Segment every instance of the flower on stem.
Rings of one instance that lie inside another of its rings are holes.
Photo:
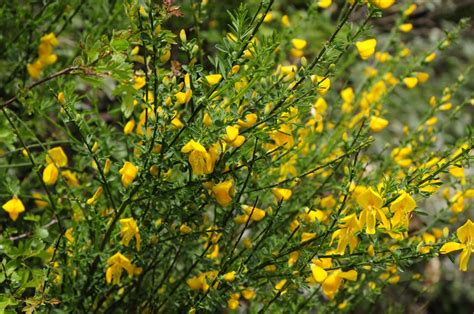
[[[377,41],[373,38],[374,39],[369,39],[364,41],[360,41],[356,42],[356,47],[359,53],[360,57],[364,60],[366,60],[370,58],[375,52]]]
[[[446,254],[458,250],[462,250],[460,257],[459,268],[462,271],[467,271],[467,269],[471,254],[474,252],[474,224],[469,218],[464,225],[457,229],[457,232],[456,232],[459,242],[449,242],[444,244],[440,249],[440,254]]]
[[[232,203],[233,183],[231,180],[226,180],[228,181],[224,181],[217,184],[212,187],[212,193],[217,202],[222,206],[226,207]]]
[[[119,170],[119,174],[121,174],[121,178],[122,184],[126,187],[128,187],[135,179],[139,171],[137,167],[128,161],[124,163],[123,167]]]
[[[2,208],[9,214],[10,218],[14,221],[16,221],[20,213],[24,212],[25,210],[24,204],[22,202],[19,198],[15,195],[8,201],[4,204],[3,204]]]
[[[106,281],[109,285],[112,281],[116,285],[120,285],[121,276],[124,269],[126,270],[129,276],[129,277],[135,275],[140,274],[142,270],[141,268],[138,268],[133,265],[130,260],[119,252],[118,252],[107,260],[107,263],[109,266],[106,271]]]
[[[330,246],[335,239],[339,239],[337,248],[335,253],[340,255],[344,255],[347,246],[349,246],[351,254],[355,249],[359,241],[355,234],[361,231],[361,225],[355,214],[351,214],[341,219],[341,223],[338,230],[335,231],[332,236]]]
[[[133,218],[122,218],[124,219],[120,219],[121,230],[122,244],[126,246],[128,246],[132,238],[134,237],[136,242],[136,249],[140,251],[141,239],[139,229],[136,222]]]
[[[389,229],[389,222],[386,217],[382,209],[383,201],[379,193],[375,192],[371,187],[358,196],[356,200],[359,206],[363,209],[361,213],[359,219],[362,226],[366,225],[366,234],[375,234],[375,226],[377,220],[381,221],[384,228]]]
[[[215,161],[212,157],[210,153],[199,143],[194,141],[195,140],[190,140],[187,144],[182,147],[181,152],[189,155],[188,160],[191,165],[193,173],[196,175],[209,174],[213,172],[214,170]]]

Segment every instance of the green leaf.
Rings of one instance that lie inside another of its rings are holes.
[[[130,46],[128,41],[124,39],[113,39],[111,43],[110,43],[112,48],[117,51],[124,51],[128,50]]]

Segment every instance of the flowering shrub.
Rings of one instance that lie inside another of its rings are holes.
[[[77,11],[59,4],[43,7],[26,29],[46,23],[47,16],[66,14],[64,26],[39,27],[30,41],[17,43],[26,49],[11,77],[6,76],[5,99],[1,101],[0,191],[3,213],[0,217],[0,311],[163,312],[215,312],[247,309],[251,312],[352,311],[366,301],[374,302],[391,285],[430,278],[415,266],[445,254],[457,263],[460,271],[467,271],[474,246],[474,225],[470,218],[474,195],[472,165],[472,108],[474,100],[465,90],[469,69],[427,98],[422,95],[434,79],[431,68],[467,25],[463,19],[436,46],[410,50],[411,15],[418,9],[413,1],[308,1],[305,11],[285,11],[279,1],[265,0],[229,11],[230,25],[222,24],[225,4],[194,0],[190,6],[166,2],[132,1],[111,7],[110,17],[97,13],[97,30],[84,21],[85,36],[74,42],[74,33],[60,33],[76,21]],[[389,12],[396,18],[389,33],[370,26]],[[421,104],[420,115],[412,120],[402,113],[413,104]],[[450,134],[449,125],[455,119],[466,126],[461,134]]]

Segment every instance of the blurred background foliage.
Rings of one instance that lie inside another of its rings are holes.
[[[55,32],[61,41],[57,53],[60,61],[51,69],[51,73],[75,62],[84,46],[106,37],[110,38],[114,30],[127,28],[129,24],[122,1],[110,0],[86,1],[81,0],[45,1],[2,1],[0,9],[0,98],[3,102],[17,93],[28,84],[27,64],[35,59],[38,40],[44,33]],[[399,285],[390,287],[375,300],[376,308],[369,302],[360,303],[358,312],[389,313],[471,313],[474,308],[474,272],[462,273],[456,270],[456,265],[446,258],[440,259],[435,258],[425,265],[416,265],[418,271],[429,275],[430,281],[421,282],[402,278]],[[441,97],[443,89],[451,84],[469,67],[474,65],[474,29],[472,23],[434,64],[430,71],[431,81],[424,88],[415,90],[397,89],[395,97],[386,106],[390,121],[398,120],[408,125],[416,125],[426,107],[431,96]],[[410,48],[414,53],[427,50],[441,40],[446,30],[453,29],[462,18],[474,16],[474,0],[417,0],[418,8],[408,21],[414,25],[413,31],[401,35],[403,41],[410,42]],[[317,53],[331,33],[338,12],[344,1],[335,1],[330,9],[321,11],[314,5],[308,6],[307,0],[276,0],[272,10],[273,22],[263,25],[262,34],[269,33],[273,23],[279,23],[281,16],[286,14],[292,17],[293,26],[286,38],[279,38],[283,41],[303,35],[309,43],[308,60]],[[216,54],[216,46],[229,30],[230,17],[228,11],[235,11],[243,2],[231,0],[209,1],[204,14],[191,16],[183,12],[192,12],[191,7],[200,5],[200,1],[174,1],[173,5],[180,6],[177,18],[169,20],[165,26],[177,34],[181,28],[188,29],[190,35],[200,33],[204,39],[202,55],[206,63],[206,56]],[[473,124],[474,107],[470,106],[466,115],[451,115],[445,124],[444,141],[454,143],[459,135],[465,132],[466,127]],[[375,20],[372,32],[382,39],[388,36],[398,12],[387,10],[383,17]],[[379,138],[374,148],[382,149],[385,141],[395,141],[403,139],[403,124],[392,124],[385,138]],[[98,106],[114,102],[113,96],[104,89],[96,92],[84,86],[83,93],[95,93]],[[3,118],[0,122],[0,141],[7,146],[14,139]],[[39,139],[51,136],[47,123],[37,121],[35,131]],[[474,80],[470,80],[462,91],[457,94],[453,100],[459,102],[474,91]],[[14,105],[20,118],[28,120],[28,106],[22,107]],[[242,1],[254,12],[260,2],[255,0]],[[40,107],[50,104],[29,104],[27,93],[20,98],[28,105]],[[348,69],[339,68],[340,74],[347,70],[347,80],[352,81],[356,79]],[[172,52],[174,60],[178,62],[180,57],[177,50]],[[362,16],[352,16],[353,20],[361,20]],[[436,208],[436,199],[429,204]],[[391,120],[390,116],[399,118]]]

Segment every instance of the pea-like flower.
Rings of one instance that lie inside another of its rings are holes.
[[[125,187],[128,187],[135,179],[137,175],[139,170],[138,167],[127,161],[119,171],[121,175],[121,179],[122,183]]]
[[[193,141],[195,140],[190,140],[187,144],[182,147],[181,152],[189,155],[188,160],[191,165],[193,173],[196,175],[208,174],[212,173],[214,169],[214,165],[215,161],[206,149],[200,143]]]
[[[469,218],[464,225],[457,229],[457,232],[456,232],[459,242],[450,242],[446,243],[441,247],[440,252],[442,254],[446,254],[458,250],[462,250],[460,257],[459,268],[462,271],[467,271],[467,267],[470,259],[471,254],[474,252],[474,224]]]
[[[13,198],[6,202],[2,207],[9,215],[12,220],[16,221],[20,213],[24,212],[25,210],[24,204],[22,202],[16,195]]]

